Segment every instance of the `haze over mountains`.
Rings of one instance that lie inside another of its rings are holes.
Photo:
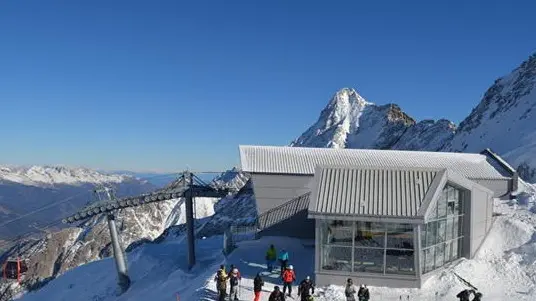
[[[0,166],[0,222],[0,240],[12,238],[18,235],[34,232],[38,233],[43,226],[60,219],[79,209],[89,202],[94,201],[94,196],[92,192],[98,185],[106,185],[113,188],[118,196],[136,195],[154,190],[156,186],[144,180],[126,175],[109,175],[85,168],[75,168],[43,166],[19,167],[12,167]],[[62,225],[58,223],[58,228]]]

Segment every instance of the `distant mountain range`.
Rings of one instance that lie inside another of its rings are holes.
[[[92,191],[99,185],[105,185],[114,189],[118,196],[136,195],[154,190],[156,186],[142,179],[127,175],[104,174],[87,168],[72,168],[57,166],[44,166],[14,167],[0,166],[0,240],[11,238],[18,235],[40,232],[40,228],[75,212],[86,204],[95,200]]]
[[[367,101],[353,89],[345,88],[337,92],[322,111],[317,121],[300,136],[291,142],[290,146],[345,148],[361,148],[466,152],[479,152],[489,148],[503,157],[519,171],[522,178],[536,183],[536,54],[533,54],[517,68],[507,75],[498,79],[486,92],[483,98],[467,118],[462,121],[459,126],[446,119],[417,121],[395,104],[379,105]]]

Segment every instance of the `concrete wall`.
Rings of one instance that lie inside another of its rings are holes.
[[[313,177],[311,176],[275,175],[253,174],[252,179],[253,188],[257,204],[257,208],[261,230],[259,235],[264,236],[285,236],[299,238],[314,239],[315,235],[314,219],[307,219],[308,212],[309,198],[298,200],[296,198],[310,191],[309,185]]]
[[[487,192],[475,187],[473,187],[470,194],[471,196],[469,204],[465,207],[470,210],[466,216],[469,220],[464,222],[470,226],[463,229],[468,230],[469,235],[469,248],[465,253],[471,258],[473,257],[485,238],[491,227],[493,206],[493,196]]]
[[[305,193],[311,191],[308,187],[309,183],[313,178],[312,176],[288,175],[258,174],[252,174],[252,178],[253,188],[257,204],[258,213],[261,214]]]
[[[314,219],[307,219],[308,213],[307,209],[305,209],[300,211],[296,214],[286,219],[280,220],[272,225],[260,231],[259,234],[261,236],[282,236],[298,238],[309,239],[315,239],[315,224]]]
[[[510,179],[502,180],[481,180],[483,179],[475,180],[477,179],[473,180],[472,181],[481,185],[493,191],[494,193],[493,197],[498,198],[502,197],[504,199],[508,199],[509,197],[509,193],[511,190],[511,181]]]

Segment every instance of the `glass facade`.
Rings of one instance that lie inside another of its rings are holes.
[[[353,272],[361,272],[387,274],[394,274],[415,275],[414,262],[414,242],[413,225],[404,224],[340,221],[327,221],[319,220],[320,228],[321,269],[326,270]]]
[[[461,257],[461,248],[463,236],[463,225],[464,207],[463,192],[457,188],[447,185],[442,192],[435,207],[431,209],[429,221],[421,227],[421,266],[423,274],[429,272],[438,268]]]

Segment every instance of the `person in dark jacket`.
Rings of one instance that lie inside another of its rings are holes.
[[[309,276],[308,276],[299,284],[298,291],[298,296],[301,296],[301,301],[308,301],[310,296],[315,293],[314,292],[314,285]]]
[[[259,272],[254,279],[254,292],[255,296],[254,301],[260,301],[260,294],[262,290],[263,284],[264,286],[264,281],[262,280],[260,272]]]
[[[285,297],[283,293],[280,289],[279,286],[275,286],[274,289],[274,291],[270,294],[269,299],[269,301],[285,301]]]
[[[474,293],[474,297],[473,297],[472,301],[481,301],[483,296],[482,293],[478,292],[472,292]]]
[[[230,295],[229,300],[233,300],[237,301],[239,300],[238,296],[239,292],[239,282],[240,280],[238,270],[237,268],[232,268],[234,269],[230,271],[229,277],[230,289]]]
[[[471,291],[467,289],[465,289],[457,294],[456,297],[462,301],[469,301],[469,296],[470,298]]]
[[[346,286],[345,291],[346,300],[349,301],[355,301],[355,297],[356,291],[351,278],[349,278],[348,277]]]
[[[358,292],[358,297],[359,301],[368,301],[370,298],[370,294],[368,288],[367,289],[366,285],[362,284]]]

